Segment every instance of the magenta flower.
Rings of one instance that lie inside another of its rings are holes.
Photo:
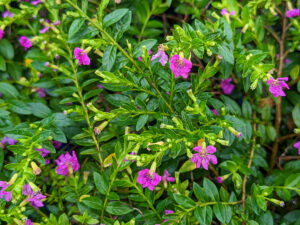
[[[53,25],[57,26],[61,24],[61,21],[59,20],[55,22],[54,21]]]
[[[222,183],[222,177],[218,176],[220,177],[217,177],[216,179],[218,183]]]
[[[46,196],[39,193],[39,192],[37,193],[32,190],[29,184],[24,184],[23,187],[23,195],[28,196],[28,200],[31,204],[31,206],[38,208],[43,207],[44,205],[42,201],[42,200],[46,198]]]
[[[208,169],[209,162],[213,163],[214,165],[217,164],[217,159],[215,155],[212,154],[216,152],[216,148],[213,146],[210,145],[205,148],[207,149],[202,149],[202,147],[201,146],[197,146],[192,149],[197,152],[199,153],[193,154],[193,157],[191,158],[191,162],[196,163],[196,168],[200,168],[201,166],[202,165],[205,170],[209,170]]]
[[[219,114],[216,109],[211,109],[212,112],[217,116],[219,116]]]
[[[287,58],[284,60],[284,64],[287,64],[291,62],[291,60]]]
[[[11,145],[15,145],[17,142],[18,141],[12,138],[10,138],[6,136],[5,135],[1,141],[1,144],[6,145],[4,144]]]
[[[33,5],[37,5],[43,1],[41,0],[33,0],[35,1],[31,1],[32,6]]]
[[[97,88],[99,88],[103,89],[105,87],[101,84],[99,84],[98,83]]]
[[[12,197],[12,195],[10,191],[7,191],[6,193],[5,189],[9,186],[9,183],[5,181],[0,181],[0,189],[1,187],[0,194],[0,198],[3,198],[4,197],[7,202],[11,201]]]
[[[228,12],[226,8],[223,8],[220,13],[220,14],[224,16],[224,14],[225,16]]]
[[[32,46],[31,40],[30,42],[30,39],[25,36],[21,36],[19,39],[19,41],[21,45],[24,49],[26,52],[27,50],[28,49]]]
[[[152,53],[152,51],[150,49],[148,52],[148,55],[151,55]],[[140,55],[138,58],[138,60],[142,62],[142,59]]]
[[[0,41],[2,39],[5,33],[1,28],[0,31]]]
[[[300,156],[300,141],[296,143],[295,142],[294,147],[298,149],[298,153]]]
[[[52,142],[53,147],[57,150],[62,146],[62,143],[58,141],[54,140]]]
[[[277,60],[278,59],[280,58],[280,54],[278,52],[276,55]]]
[[[229,95],[231,94],[235,87],[235,85],[229,82],[233,81],[232,80],[232,78],[228,78],[224,80],[220,80],[222,81],[220,82],[222,90],[223,90],[224,94]]]
[[[43,158],[46,157],[49,153],[50,155],[50,151],[46,149],[42,148],[36,148],[35,150],[39,152]]]
[[[33,225],[33,224],[30,219],[27,219],[25,222],[26,225]]]
[[[170,68],[175,76],[175,78],[179,78],[177,77],[181,76],[185,79],[189,78],[188,77],[188,74],[190,71],[192,67],[192,62],[184,58],[180,58],[180,56],[179,55],[175,55],[171,58],[170,63]]]
[[[170,173],[166,170],[165,169],[164,174],[161,178],[161,179],[164,183],[167,182],[175,182],[175,178],[170,176]]]
[[[4,18],[8,17],[12,18],[14,15],[14,13],[8,11],[4,11],[2,14],[3,19]]]
[[[173,214],[175,212],[172,210],[165,210],[165,215]]]
[[[90,59],[85,51],[77,47],[74,49],[74,53],[75,57],[78,61],[79,65],[90,65]]]
[[[65,155],[63,154],[59,156],[58,160],[55,160],[57,166],[56,170],[57,174],[64,175],[64,176],[69,175],[68,165],[70,165],[72,168],[74,173],[75,172],[79,169],[80,166],[77,157],[74,150],[73,152],[72,150],[72,156],[71,156],[68,151]]]
[[[300,16],[300,9],[291,9],[293,10],[289,10],[286,12],[286,16],[289,18],[296,17]]]
[[[148,187],[149,190],[153,191],[155,187],[156,186],[160,183],[161,179],[161,176],[160,176],[154,172],[153,171],[152,175],[149,169],[145,169],[138,172],[137,182],[142,185],[143,189],[144,188]]]
[[[284,82],[287,81],[288,81],[288,77],[284,77],[275,79],[272,77],[271,76],[269,80],[267,80],[267,84],[269,85],[269,90],[274,97],[276,98],[280,96],[286,96],[283,90],[283,88],[290,89],[288,85]]]
[[[165,63],[166,64],[168,60],[168,56],[165,52],[164,50],[164,46],[163,45],[159,45],[158,50],[158,52],[152,56],[151,61],[153,61],[158,58],[160,58],[159,61],[163,67],[164,65],[165,67]]]
[[[37,88],[37,92],[38,94],[41,98],[45,98],[46,97],[46,93],[44,88]]]

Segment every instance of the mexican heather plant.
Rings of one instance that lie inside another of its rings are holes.
[[[203,225],[218,224],[244,225],[273,224],[288,225],[299,224],[300,164],[300,87],[299,2],[290,0],[275,1],[247,0],[114,0],[0,0],[0,109],[0,221],[6,224],[50,224],[101,224],[109,225],[128,224],[199,224]]]

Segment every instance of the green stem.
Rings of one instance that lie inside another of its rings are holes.
[[[77,73],[77,70],[72,60],[69,60],[71,64],[73,72],[74,77],[73,81],[75,84],[78,94],[81,106],[82,106],[85,119],[87,123],[89,131],[94,143],[95,143],[96,148],[100,164],[101,170],[104,170],[103,165],[103,159],[102,159],[100,146],[98,141],[93,130],[93,128],[91,122],[89,118],[88,110],[84,101],[83,95],[82,94],[82,90],[79,84]],[[68,48],[70,56],[71,59],[72,57],[72,53],[70,49]]]
[[[89,17],[75,4],[70,0],[65,0],[76,9],[82,17],[86,18],[90,23],[98,29],[99,29],[102,34],[112,43],[110,44],[117,46],[117,47],[122,53],[126,58],[128,58],[131,63],[136,67],[139,72],[143,74],[144,72],[143,70],[129,54],[112,38],[99,24],[94,21]],[[146,79],[148,82],[156,91],[165,102],[167,106],[172,113],[174,113],[174,111],[170,105],[168,103],[163,97],[161,93],[157,87],[156,87],[155,83],[151,81],[147,76]]]
[[[170,99],[170,106],[172,107],[173,98],[174,94],[175,79],[175,77],[173,76],[171,76],[171,80],[172,78],[171,82],[171,86]]]
[[[141,40],[145,29],[151,16],[152,12],[150,12],[147,17],[145,23],[144,23],[140,33],[139,36],[138,42],[139,41],[140,43]]]

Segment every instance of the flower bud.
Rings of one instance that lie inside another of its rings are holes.
[[[84,195],[80,196],[80,197],[78,201],[80,202],[85,198],[87,198],[91,196],[89,195]]]
[[[94,128],[95,133],[98,135],[101,133],[104,128],[108,125],[108,121],[105,121],[98,126]]]
[[[90,101],[87,105],[87,108],[92,111],[96,113],[99,111]]]
[[[85,171],[83,172],[83,176],[84,184],[86,184],[87,183],[88,177],[90,173],[89,171]]]
[[[31,166],[34,174],[37,175],[39,175],[41,172],[41,170],[33,160],[31,163]]]
[[[9,182],[10,185],[15,183],[15,182],[18,177],[18,173],[15,173],[12,177]]]
[[[215,141],[225,146],[228,146],[229,145],[229,141],[227,140],[218,139]]]
[[[187,93],[191,99],[192,99],[195,104],[197,100],[196,99],[196,98],[192,92],[192,89],[189,89],[187,92]]]
[[[243,133],[239,132],[232,127],[228,127],[228,130],[237,137],[240,138],[241,138],[242,134]]]

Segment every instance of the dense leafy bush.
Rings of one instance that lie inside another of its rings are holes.
[[[0,138],[0,220],[8,224],[154,224],[245,224],[249,225],[264,224],[299,225],[300,163],[300,120],[299,41],[300,31],[298,1],[226,0],[217,1],[207,0],[78,0],[0,0],[2,16],[0,26]]]

